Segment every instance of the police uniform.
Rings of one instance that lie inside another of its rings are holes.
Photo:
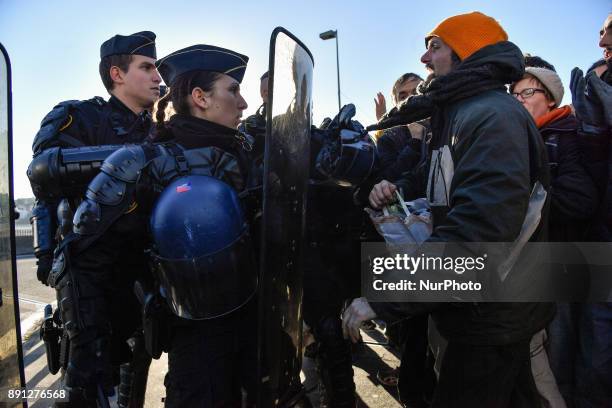
[[[343,336],[340,317],[345,301],[360,296],[360,248],[364,220],[362,207],[355,202],[358,187],[370,179],[376,168],[375,147],[370,141],[363,140],[363,128],[357,122],[349,121],[338,123],[338,119],[348,110],[346,105],[333,121],[326,121],[326,131],[340,127],[342,149],[337,149],[329,155],[319,153],[313,160],[315,164],[310,173],[311,178],[308,191],[307,220],[307,246],[305,251],[304,294],[304,320],[311,329],[316,341],[314,353],[324,390],[324,400],[330,407],[354,407],[356,403],[350,343]],[[319,150],[318,134],[322,130],[312,129],[311,152]],[[320,169],[331,169],[320,177]],[[327,152],[326,141],[320,152]],[[331,162],[330,166],[322,162]]]
[[[252,160],[259,164],[263,164],[265,148],[266,119],[267,111],[267,104],[263,103],[254,114],[249,116],[240,124],[239,129],[243,132],[253,137],[253,149],[250,154],[252,158]]]
[[[117,384],[116,369],[120,363],[130,361],[132,356],[126,341],[140,325],[138,305],[132,293],[132,283],[127,272],[145,273],[147,268],[142,249],[132,242],[124,238],[124,231],[115,231],[113,246],[93,257],[80,258],[79,253],[61,253],[72,225],[72,212],[81,202],[87,182],[82,174],[76,174],[73,180],[67,180],[60,193],[56,190],[50,191],[47,184],[32,182],[32,188],[37,198],[31,221],[34,231],[35,254],[39,260],[38,277],[41,282],[55,287],[58,292],[58,306],[61,315],[70,314],[77,304],[82,308],[78,321],[62,319],[65,331],[62,348],[62,365],[66,370],[65,382],[75,392],[71,394],[71,402],[76,406],[95,405],[95,395],[84,402],[79,388],[95,387],[102,372],[107,373],[112,369],[115,378],[107,380],[109,384]],[[33,143],[33,150],[35,159],[55,148],[66,148],[143,142],[149,135],[152,123],[150,113],[146,110],[139,114],[134,113],[117,97],[111,96],[108,102],[99,97],[83,101],[74,100],[61,102],[44,118]],[[126,36],[117,35],[103,43],[100,49],[100,58],[114,55],[141,55],[156,59],[155,33],[145,31]],[[112,279],[98,278],[101,287],[92,290],[89,283],[83,282],[72,267],[84,262],[94,262],[104,266],[105,272]],[[93,294],[102,288],[110,302],[105,305],[96,302]],[[101,362],[88,358],[91,349],[106,350]],[[60,255],[55,264],[55,273],[50,274],[52,255],[57,245]],[[124,256],[118,258],[109,256],[108,252],[111,248]],[[105,321],[104,329],[92,329],[99,320]],[[111,332],[110,325],[113,321],[113,336],[105,336]],[[140,225],[139,220],[135,219],[132,225]],[[75,293],[81,298],[76,300]]]
[[[55,106],[42,120],[40,129],[34,138],[32,149],[35,157],[50,148],[57,147],[67,148],[85,146],[107,145],[142,142],[149,134],[152,123],[150,113],[145,111],[137,115],[127,107],[115,96],[111,96],[108,102],[100,97],[82,101],[72,100],[62,102]],[[46,285],[53,250],[56,246],[56,228],[58,223],[57,214],[57,206],[62,199],[67,198],[73,210],[84,193],[82,187],[70,192],[70,196],[63,196],[45,191],[44,186],[32,185],[33,190],[37,199],[31,220],[34,230],[34,251],[40,263],[45,263],[46,267],[39,265],[38,279]],[[146,30],[129,36],[116,35],[102,44],[100,52],[101,58],[112,55],[123,54],[142,55],[155,58],[155,34]]]
[[[242,201],[247,191],[261,182],[251,178],[249,152],[251,147],[244,135],[236,130],[189,115],[175,114],[165,125],[167,131],[163,142],[122,148],[106,159],[99,174],[90,184],[87,198],[75,213],[75,231],[79,237],[71,246],[82,253],[97,252],[114,228],[122,228],[127,213],[134,205],[147,219],[149,236],[139,238],[148,243],[155,276],[155,295],[161,294],[172,313],[164,320],[165,348],[169,355],[169,365],[165,383],[167,389],[166,406],[239,406],[242,398],[241,387],[247,390],[249,398],[254,400],[257,346],[256,310],[257,269],[250,237],[250,219]],[[158,61],[158,69],[165,82],[171,86],[177,77],[196,70],[224,73],[241,82],[249,58],[227,49],[205,45],[197,45],[177,51]],[[99,280],[98,265],[91,264],[81,269],[94,285]]]
[[[340,316],[345,301],[359,296],[360,286],[359,252],[360,248],[359,234],[361,225],[361,208],[356,207],[353,202],[353,188],[311,184],[309,187],[307,221],[308,228],[304,285],[304,320],[311,328],[317,344],[317,364],[329,406],[340,407],[355,407],[355,385],[353,379],[352,359],[349,342],[343,338]]]

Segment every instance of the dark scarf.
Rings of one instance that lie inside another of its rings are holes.
[[[187,149],[193,149],[202,147],[215,146],[231,152],[241,148],[241,142],[240,135],[236,129],[229,128],[207,120],[202,119],[189,115],[176,114],[171,117],[166,126],[171,132],[172,140]]]
[[[607,69],[602,75],[601,78],[603,81],[612,86],[612,59],[606,61]]]
[[[418,94],[410,97],[397,107],[395,107],[382,117],[378,123],[367,127],[367,131],[385,129],[396,126],[409,124],[430,117],[435,107],[452,103],[494,89],[504,90],[506,84],[519,79],[522,75],[517,78],[517,74],[509,70],[507,66],[491,62],[476,66],[472,64],[465,67],[461,64],[447,75],[430,79],[421,83],[417,89]]]

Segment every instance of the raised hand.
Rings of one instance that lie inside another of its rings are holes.
[[[591,90],[587,86],[587,80],[580,69],[576,67],[571,72],[570,88],[572,96],[572,102],[576,116],[579,121],[582,128],[585,132],[600,133],[608,126],[604,119],[602,103],[598,98],[595,92],[587,93]],[[593,71],[586,76],[590,81],[596,75]]]
[[[612,128],[612,85],[610,85],[596,75],[595,71],[591,71],[586,77],[587,87],[587,94],[599,100],[602,110],[603,117],[609,129]]]
[[[374,100],[377,120],[380,120],[386,112],[387,110],[386,105],[386,101],[384,95],[380,92],[378,92],[376,97]]]

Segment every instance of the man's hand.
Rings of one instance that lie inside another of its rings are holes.
[[[574,68],[571,73],[570,88],[572,96],[572,102],[577,119],[579,120],[584,131],[594,133],[600,133],[605,130],[607,124],[603,116],[603,112],[602,101],[599,100],[595,92],[587,93],[587,82],[592,80],[596,75],[593,71],[587,75],[587,79],[584,78],[583,73],[579,68]]]
[[[357,343],[361,339],[360,330],[361,324],[365,321],[376,318],[376,314],[364,297],[354,299],[350,305],[345,311],[343,315],[342,322],[343,334],[345,339],[349,338],[353,343]]]
[[[378,92],[376,97],[374,100],[377,120],[380,120],[386,112],[387,111],[386,106],[386,101],[384,95],[380,92]]]
[[[395,200],[395,191],[398,189],[395,185],[385,180],[384,180],[374,186],[371,191],[369,195],[369,202],[373,209],[379,209],[383,207],[387,204]]]

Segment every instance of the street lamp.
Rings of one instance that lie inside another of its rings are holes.
[[[339,64],[338,41],[338,34],[337,30],[329,30],[325,32],[324,32],[319,35],[322,40],[326,40],[335,38],[336,40],[336,45],[337,67],[337,73],[338,93],[338,109],[340,110],[341,106],[340,93],[340,85]]]

